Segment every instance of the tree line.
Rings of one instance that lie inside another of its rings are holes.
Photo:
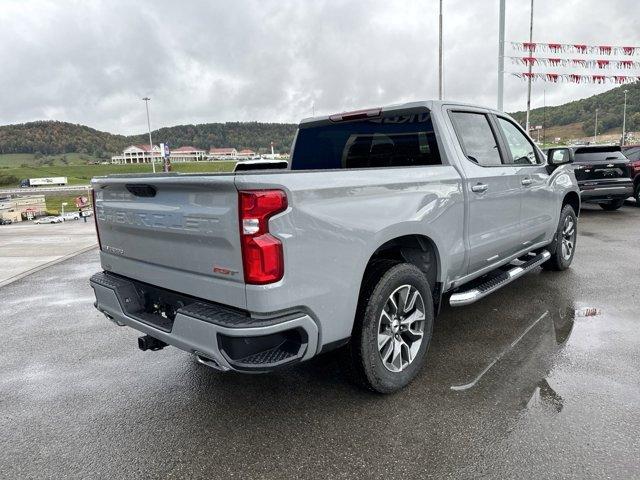
[[[606,92],[558,106],[551,106],[544,108],[534,108],[530,114],[530,125],[543,125],[549,127],[566,125],[581,122],[583,131],[586,135],[593,134],[595,125],[595,110],[598,109],[598,131],[603,132],[614,128],[621,129],[623,121],[624,90],[627,90],[627,106],[626,127],[627,131],[640,130],[640,82],[620,86]],[[511,115],[524,126],[526,114],[523,110]]]
[[[0,126],[0,154],[19,153],[30,153],[40,155],[52,155],[76,152],[82,154],[89,154],[99,158],[108,158],[112,155],[120,153],[126,147],[133,144],[148,144],[148,134],[125,136],[99,131],[86,126],[57,121],[36,121],[20,124]],[[169,143],[173,148],[189,145],[207,150],[211,147],[233,147],[239,149],[247,148],[265,153],[269,152],[272,141],[276,152],[288,152],[294,137],[296,128],[296,124],[245,122],[230,122],[226,123],[212,123],[196,125],[184,125],[162,128],[152,132],[153,143]]]

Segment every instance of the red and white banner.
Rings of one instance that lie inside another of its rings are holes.
[[[634,46],[621,46],[599,45],[552,43],[522,42],[510,42],[512,47],[516,50],[525,52],[548,53],[570,53],[608,55],[621,55],[630,56],[640,54],[640,47]]]
[[[532,73],[525,72],[521,73],[511,73],[515,77],[527,80],[530,78],[533,81],[540,81],[556,83],[596,84],[602,84],[608,82],[619,84],[623,84],[632,83],[640,80],[640,76],[620,75],[580,74],[548,73]]]
[[[564,58],[524,56],[526,57],[509,57],[514,65],[515,64],[530,66],[561,67],[577,67],[593,69],[623,69],[627,70],[634,69],[640,69],[640,61],[624,60],[592,59]]]

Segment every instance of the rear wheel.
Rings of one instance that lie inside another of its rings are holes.
[[[613,211],[618,209],[624,204],[624,200],[617,200],[610,203],[601,203],[599,204],[602,209],[606,211]]]
[[[352,371],[358,383],[374,391],[381,393],[389,393],[399,390],[411,382],[424,364],[432,330],[434,313],[433,304],[430,287],[424,274],[414,265],[383,260],[370,267],[364,281],[350,344],[350,356]]]
[[[542,269],[558,271],[566,270],[572,262],[575,251],[577,236],[577,216],[572,206],[567,204],[562,209],[557,229],[550,259],[542,264]]]

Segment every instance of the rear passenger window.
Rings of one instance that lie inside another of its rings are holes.
[[[481,113],[461,112],[451,112],[451,116],[457,135],[465,154],[469,160],[482,166],[496,166],[502,164],[497,142],[489,123],[487,116]]]
[[[518,165],[536,165],[542,163],[536,154],[535,149],[531,141],[511,122],[498,116],[498,123],[504,135],[508,149],[512,159],[511,163]]]
[[[303,127],[299,129],[292,154],[291,165],[292,170],[355,168],[373,168],[436,165],[441,164],[440,157],[431,119],[430,112],[421,111],[414,113],[387,115],[362,121],[338,122],[312,127]]]

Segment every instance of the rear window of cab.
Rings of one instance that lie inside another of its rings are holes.
[[[291,158],[291,170],[403,167],[427,165],[440,165],[441,161],[430,113],[422,111],[417,113],[386,115],[365,120],[332,122],[310,127],[301,126],[297,135]]]

